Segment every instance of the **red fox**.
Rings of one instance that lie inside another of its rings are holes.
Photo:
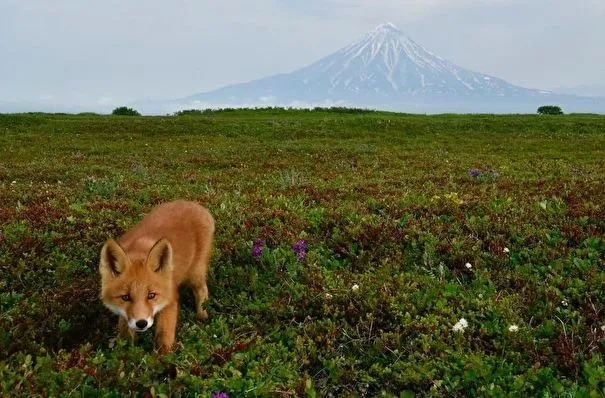
[[[121,336],[135,337],[134,332],[144,332],[152,326],[157,314],[156,344],[160,351],[165,353],[172,351],[174,345],[179,301],[178,295],[179,285],[186,284],[192,287],[195,295],[198,317],[203,320],[208,318],[207,312],[202,308],[202,304],[208,297],[207,276],[214,231],[214,219],[205,208],[196,203],[180,200],[161,205],[152,210],[144,219],[116,241],[110,238],[104,245],[100,253],[101,298],[105,306],[119,316],[118,329]]]

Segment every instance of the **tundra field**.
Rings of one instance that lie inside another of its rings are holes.
[[[188,116],[132,117],[81,115],[0,115],[0,396],[207,396],[224,391],[231,396],[605,396],[605,117],[586,115],[550,116],[421,116],[348,110],[294,111],[270,109],[214,112]],[[98,256],[105,239],[121,235],[156,204],[179,198],[202,202],[216,218],[216,231],[209,283],[208,323],[196,321],[193,294],[183,288],[175,353],[163,357],[153,353],[153,331],[141,334],[135,347],[115,338],[117,319],[99,300]]]

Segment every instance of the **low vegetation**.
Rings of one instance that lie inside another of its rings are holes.
[[[194,116],[207,115],[230,114],[235,113],[239,115],[247,114],[260,115],[265,115],[269,114],[276,115],[291,115],[289,116],[313,113],[328,113],[351,114],[360,114],[375,113],[375,110],[359,108],[333,107],[298,108],[289,108],[279,107],[246,108],[218,108],[196,109],[187,109],[178,111],[174,113],[174,116]],[[388,112],[382,112],[383,116]]]
[[[605,213],[605,118],[597,116],[418,116],[368,112],[241,111],[200,113],[191,117],[133,117],[0,114],[0,395],[35,396],[115,396],[134,393],[144,396],[188,395],[247,396],[602,396],[605,392]],[[98,297],[97,255],[106,238],[119,236],[155,204],[180,197],[204,203],[215,216],[217,229],[210,281],[209,322],[196,322],[192,294],[184,289],[176,352],[165,357],[154,354],[152,333],[142,334],[136,347],[115,339],[115,316],[102,306]]]

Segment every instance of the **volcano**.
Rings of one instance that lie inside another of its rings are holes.
[[[332,54],[296,71],[272,76],[178,99],[162,104],[171,109],[255,106],[291,106],[300,107],[323,106],[353,106],[379,109],[429,113],[442,112],[515,112],[534,113],[537,106],[547,103],[555,103],[583,111],[604,111],[605,100],[559,95],[548,91],[519,87],[497,77],[463,68],[431,52],[407,36],[392,23],[386,23],[378,26],[355,41]]]

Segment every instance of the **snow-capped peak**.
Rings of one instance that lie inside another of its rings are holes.
[[[379,25],[375,27],[374,31],[399,31],[399,28],[394,24],[390,22],[388,22]]]
[[[433,58],[443,60],[431,53],[401,32],[394,24],[389,22],[384,24],[379,25],[373,30],[365,35],[359,40],[344,49],[346,53],[350,54],[352,49],[358,54],[371,47],[372,58],[381,53],[385,61],[392,67],[396,67],[401,55],[405,56],[416,64],[422,67],[435,67],[442,70],[442,68],[430,59]]]
[[[517,87],[511,85],[499,79],[464,69],[432,53],[401,32],[395,24],[388,22],[377,26],[354,42],[331,55],[293,74],[300,75],[306,86],[311,87],[315,81],[324,85],[327,78],[332,92],[342,91],[360,94],[364,92],[383,95],[422,94],[474,94],[479,93],[500,95],[504,92],[516,91]]]

